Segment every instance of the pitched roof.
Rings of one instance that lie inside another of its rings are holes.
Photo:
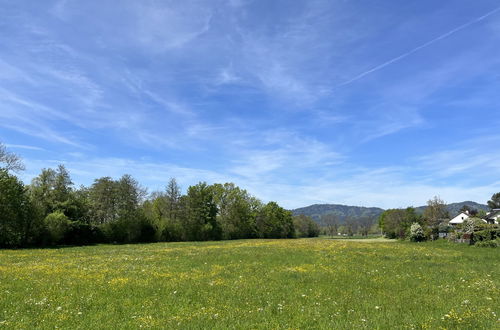
[[[459,224],[463,223],[464,220],[470,217],[468,214],[464,213],[461,213],[449,221],[450,224]]]

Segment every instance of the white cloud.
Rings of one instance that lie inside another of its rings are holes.
[[[136,22],[136,29],[131,31],[131,36],[136,38],[143,45],[157,51],[165,51],[169,49],[182,47],[205,33],[209,30],[212,13],[210,9],[203,6],[202,2],[187,2],[179,3],[174,7],[171,5],[161,5],[158,3],[150,1],[136,3],[132,8],[134,11]]]

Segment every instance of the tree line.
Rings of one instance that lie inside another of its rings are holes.
[[[205,181],[189,187],[184,194],[174,178],[169,180],[164,190],[149,194],[131,175],[124,175],[120,178],[102,177],[95,180],[92,185],[76,188],[66,167],[60,164],[56,169],[46,168],[26,186],[14,173],[24,168],[18,156],[8,152],[0,143],[0,247],[11,247],[59,245],[78,245],[100,243],[121,243],[175,241],[194,241],[251,238],[286,238],[319,236],[319,227],[311,218],[302,216],[293,217],[290,211],[286,210],[275,202],[264,203],[244,190],[232,183],[208,185]]]
[[[339,217],[333,214],[325,214],[320,216],[319,221],[321,228],[321,233],[328,236],[334,236],[338,235],[351,236],[357,235],[361,236],[376,235],[380,235],[380,229],[377,221],[377,217],[367,216],[360,216],[356,217],[352,216],[348,216],[341,221]]]
[[[435,239],[439,237],[439,233],[447,233],[453,230],[449,223],[450,215],[447,209],[447,205],[443,200],[436,196],[427,202],[427,206],[422,214],[417,213],[416,209],[412,207],[404,209],[389,209],[385,211],[380,215],[378,224],[386,237],[402,239],[416,237],[417,240]],[[472,220],[478,220],[485,217],[486,212],[481,210],[476,210],[464,205],[459,212],[466,212],[470,215]],[[495,193],[487,203],[491,210],[500,208],[500,193]],[[482,225],[480,220],[481,227],[484,227],[484,222]]]

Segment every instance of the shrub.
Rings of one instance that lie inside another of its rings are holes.
[[[47,234],[48,244],[58,244],[62,242],[65,236],[68,231],[70,226],[70,222],[66,216],[60,211],[56,211],[47,215],[44,220],[44,222]]]
[[[475,230],[480,229],[484,229],[485,224],[481,219],[472,217],[471,218],[465,219],[462,225],[462,231],[467,234],[472,234]]]
[[[416,222],[415,222],[411,225],[410,230],[409,237],[412,242],[417,242],[424,241],[425,239],[425,237],[424,232],[421,226],[421,225]]]
[[[496,247],[500,239],[500,228],[489,225],[480,227],[482,230],[475,231],[471,236],[472,242],[470,243],[480,246]]]
[[[475,246],[480,247],[489,247],[493,248],[500,247],[500,240],[498,239],[496,240],[490,240],[480,241],[475,244]]]
[[[453,241],[457,240],[458,237],[459,239],[459,234],[458,236],[456,232],[450,232],[447,237],[448,240],[453,242]]]
[[[441,222],[438,227],[439,234],[440,233],[448,233],[452,231],[453,227],[446,222]]]

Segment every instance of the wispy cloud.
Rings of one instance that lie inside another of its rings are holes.
[[[0,102],[0,128],[3,141],[26,153],[31,176],[41,168],[64,161],[80,183],[90,183],[95,177],[130,172],[151,189],[158,189],[168,177],[177,176],[185,186],[199,181],[233,181],[265,200],[276,200],[291,208],[314,202],[329,202],[365,205],[398,206],[421,203],[438,193],[451,202],[461,198],[482,201],[495,189],[498,159],[492,151],[497,142],[470,142],[473,137],[491,136],[491,127],[500,120],[497,110],[500,63],[495,23],[500,7],[474,18],[474,14],[492,5],[485,0],[471,7],[462,2],[451,7],[429,0],[408,4],[392,1],[378,7],[351,1],[301,1],[224,0],[212,2],[189,0],[183,2],[125,1],[118,6],[111,2],[61,0],[50,3],[8,3],[0,14]],[[378,79],[361,79],[376,74]]]
[[[335,88],[338,88],[352,83],[370,74],[380,70],[411,55],[421,50],[462,30],[467,28],[472,25],[482,21],[500,11],[500,6],[489,12],[455,28],[454,28],[447,32],[440,35],[439,36],[412,49],[383,63],[376,66],[369,70],[363,72],[337,85]]]
[[[8,148],[19,149],[33,150],[38,151],[44,151],[45,149],[40,147],[28,145],[9,144],[8,144],[6,144],[7,149]]]

